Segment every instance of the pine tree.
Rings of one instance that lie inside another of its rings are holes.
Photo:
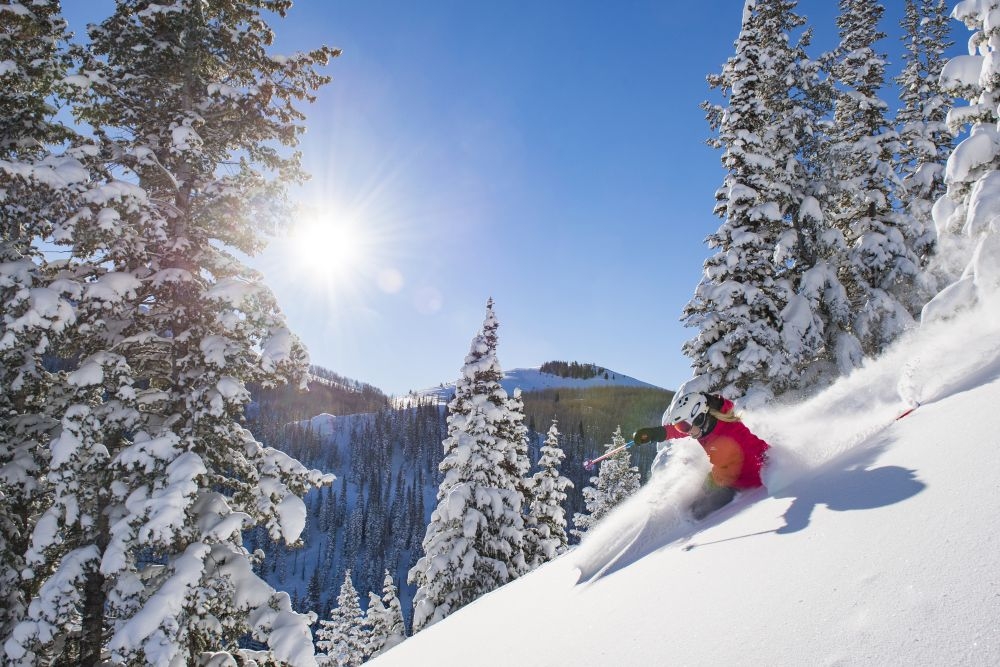
[[[903,72],[896,78],[900,91],[901,107],[896,118],[900,138],[899,163],[897,168],[905,190],[904,200],[908,223],[903,229],[907,242],[920,261],[921,267],[927,267],[935,247],[937,236],[933,227],[932,210],[934,202],[945,193],[944,176],[945,164],[953,146],[953,138],[945,122],[952,102],[943,90],[940,79],[945,61],[943,54],[952,44],[948,22],[948,10],[946,0],[906,0],[903,23],[905,51]],[[917,305],[922,306],[927,292],[936,288],[926,272],[915,293]]]
[[[507,414],[508,398],[500,383],[502,372],[496,356],[498,325],[490,298],[482,330],[473,340],[452,400],[449,404],[448,436],[443,442],[445,456],[439,467],[442,477],[437,496],[437,503],[423,541],[423,555],[409,573],[408,581],[416,585],[413,626],[415,632],[508,582],[523,570],[523,525],[518,487],[520,480],[510,474],[507,463],[511,461],[512,445],[503,438],[503,423],[510,420]]]
[[[511,475],[522,479],[529,473],[531,465],[528,454],[529,444],[528,428],[525,422],[524,405],[521,388],[515,388],[507,403],[506,420],[501,423],[502,434],[510,445],[512,454],[511,460],[507,463]],[[525,497],[526,502],[530,499]]]
[[[923,309],[922,320],[927,321],[951,316],[957,311],[977,303],[993,293],[1000,280],[992,260],[1000,250],[1000,239],[993,218],[996,207],[992,204],[1000,194],[1000,153],[997,128],[1000,117],[1000,58],[996,40],[997,28],[993,18],[1000,9],[1000,0],[987,0],[979,3],[963,2],[955,7],[952,17],[963,22],[974,33],[969,41],[969,55],[955,57],[944,66],[941,79],[945,93],[967,100],[969,104],[955,107],[948,116],[949,128],[956,134],[968,127],[968,135],[952,151],[945,170],[946,194],[939,198],[932,211],[940,242],[954,248],[963,263],[955,278]]]
[[[537,567],[566,550],[568,542],[566,530],[566,520],[564,504],[567,497],[566,490],[574,486],[569,479],[561,475],[559,468],[565,456],[559,445],[559,434],[557,423],[554,419],[541,450],[541,455],[538,465],[539,469],[531,479],[532,499],[528,514],[532,519],[531,528],[527,534],[531,546],[528,552],[532,568]]]
[[[397,645],[405,639],[405,629],[401,606],[393,580],[389,570],[385,570],[381,598],[374,593],[369,593],[370,600],[366,616],[370,629],[369,642],[366,648],[366,656],[375,657]]]
[[[624,450],[603,461],[597,477],[591,477],[590,481],[594,486],[585,487],[583,491],[587,514],[578,513],[573,517],[574,529],[570,532],[578,538],[582,538],[585,534],[615,507],[638,490],[640,486],[640,476],[637,468],[632,466],[628,450]],[[606,445],[606,452],[626,445],[619,426],[613,434],[611,443]]]
[[[822,215],[816,196],[813,159],[815,138],[824,103],[818,65],[804,54],[812,33],[806,29],[794,45],[789,34],[804,25],[804,19],[794,13],[795,0],[765,2],[746,0],[742,28],[732,57],[727,60],[720,74],[709,77],[709,83],[727,98],[727,105],[704,104],[709,122],[716,135],[709,144],[723,150],[722,162],[728,174],[717,194],[715,212],[725,222],[707,241],[716,253],[705,262],[703,276],[684,312],[685,323],[700,332],[683,347],[703,385],[726,395],[744,394],[750,386],[780,391],[799,382],[801,365],[820,347],[823,305],[801,294],[802,275],[812,268],[814,280],[835,281],[835,272],[817,276],[815,246],[821,235],[815,229]]]
[[[515,388],[507,403],[505,419],[498,425],[498,438],[509,442],[509,450],[502,465],[510,478],[514,480],[519,496],[519,505],[522,510],[523,527],[526,535],[531,532],[534,519],[528,510],[533,500],[531,480],[528,476],[531,466],[528,454],[529,445],[528,438],[528,429],[525,423],[524,405],[521,389]],[[528,547],[525,543],[523,552],[507,560],[515,577],[525,573],[530,569]]]
[[[67,26],[61,15],[59,0],[37,0],[27,3],[4,0],[0,7],[3,29],[0,35],[0,57],[5,66],[0,73],[0,153],[5,159],[45,155],[53,144],[75,138],[75,133],[55,119],[56,109],[53,105],[53,95],[65,93],[65,77],[71,62],[68,46]]]
[[[368,631],[360,605],[357,591],[352,582],[350,570],[347,570],[337,600],[337,607],[331,611],[329,620],[320,620],[320,628],[317,632],[317,647],[339,667],[356,667],[362,664],[367,658]]]
[[[906,219],[894,210],[894,201],[900,185],[891,163],[898,146],[898,136],[887,120],[888,106],[878,95],[885,82],[886,56],[876,51],[875,44],[886,36],[877,29],[885,8],[880,3],[869,0],[840,0],[838,22],[840,40],[833,64],[833,75],[840,90],[836,100],[831,141],[832,181],[830,224],[845,240],[847,247],[842,259],[841,279],[853,308],[849,326],[828,330],[827,342],[841,371],[845,372],[859,365],[864,355],[877,354],[914,322],[906,303],[913,303],[912,286],[920,277],[919,260],[906,242],[907,228]]]
[[[66,26],[59,13],[59,2],[48,0],[29,4],[0,2],[0,160],[0,297],[0,500],[4,505],[0,517],[0,645],[26,613],[28,601],[38,589],[33,578],[22,576],[34,518],[47,501],[45,478],[50,442],[58,428],[58,415],[66,403],[59,397],[57,376],[44,367],[43,356],[51,352],[74,321],[73,299],[77,285],[67,283],[42,253],[42,239],[52,240],[54,221],[67,218],[82,205],[81,197],[89,191],[90,174],[76,149],[56,156],[50,149],[53,144],[74,138],[72,132],[55,121],[52,100],[60,93],[69,65]]]
[[[308,581],[304,603],[306,610],[319,614],[322,610],[321,603],[321,597],[322,587],[320,575],[320,567],[315,567]]]
[[[300,496],[328,478],[259,443],[240,424],[250,385],[267,386],[302,377],[306,359],[260,276],[237,260],[236,252],[253,254],[260,248],[262,227],[274,227],[286,211],[284,190],[302,177],[297,155],[285,155],[302,129],[295,103],[327,80],[313,70],[335,53],[325,48],[283,59],[265,53],[273,35],[261,15],[268,9],[283,15],[289,1],[254,0],[238,3],[119,1],[112,17],[92,28],[73,96],[78,119],[91,125],[97,148],[80,147],[93,166],[84,208],[56,219],[50,237],[73,248],[72,259],[61,267],[63,284],[74,286],[75,328],[55,354],[78,362],[60,384],[67,401],[47,469],[52,495],[35,523],[26,557],[38,593],[5,649],[10,660],[31,663],[62,653],[57,660],[93,664],[109,654],[113,661],[133,663],[199,662],[206,652],[240,654],[239,639],[247,634],[269,645],[269,659],[309,665],[313,660],[307,618],[293,612],[288,594],[276,592],[255,575],[240,529],[264,524],[272,538],[296,542],[306,513]],[[110,177],[111,166],[128,182]]]

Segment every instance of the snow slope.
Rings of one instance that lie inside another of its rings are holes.
[[[1000,404],[1000,304],[994,299],[949,321],[922,326],[893,349],[817,397],[799,405],[776,405],[744,414],[749,426],[773,444],[767,479],[770,493],[742,497],[696,527],[675,509],[705,470],[689,440],[659,454],[652,481],[609,517],[579,548],[481,599],[413,637],[370,664],[380,667],[400,665],[572,665],[576,667],[618,665],[1000,665],[1000,538],[995,521],[1000,514],[1000,434],[988,420]],[[582,569],[597,575],[588,583],[579,583]],[[918,402],[921,406],[901,420],[896,418]]]
[[[634,378],[609,370],[607,379],[602,374],[586,379],[567,377],[541,372],[539,368],[519,368],[505,372],[500,384],[510,396],[516,388],[520,388],[523,393],[548,389],[573,389],[609,386],[659,388]],[[455,381],[416,392],[417,396],[435,396],[444,402],[448,402],[454,397]]]

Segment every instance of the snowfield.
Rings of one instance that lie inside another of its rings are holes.
[[[750,427],[774,445],[767,475],[769,493],[744,496],[696,526],[675,508],[705,470],[687,443],[660,453],[652,480],[612,514],[575,550],[464,608],[370,663],[379,667],[398,665],[571,665],[575,667],[621,665],[1000,665],[1000,535],[995,526],[1000,510],[1000,437],[989,420],[1000,404],[1000,306],[995,299],[950,319],[920,327],[888,352],[813,399],[798,405],[774,405],[744,413]],[[593,577],[581,583],[581,570]]]

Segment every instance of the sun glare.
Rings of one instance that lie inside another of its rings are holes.
[[[399,243],[399,237],[387,232],[384,223],[370,219],[362,213],[340,210],[336,204],[327,202],[318,207],[302,208],[288,234],[273,244],[273,265],[267,271],[277,273],[274,279],[292,286],[300,295],[324,298],[326,309],[352,307],[367,308],[374,294],[399,294],[407,286],[404,276],[397,264],[398,256],[393,254]]]
[[[316,218],[300,222],[294,231],[292,240],[295,258],[301,263],[301,268],[318,276],[345,278],[363,267],[366,262],[366,254],[369,250],[367,241],[360,226],[352,220],[328,218]]]

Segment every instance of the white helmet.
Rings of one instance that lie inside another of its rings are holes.
[[[696,425],[698,421],[704,422],[704,415],[708,413],[709,409],[708,397],[701,393],[694,392],[681,395],[677,393],[661,419],[664,426],[685,422]]]

